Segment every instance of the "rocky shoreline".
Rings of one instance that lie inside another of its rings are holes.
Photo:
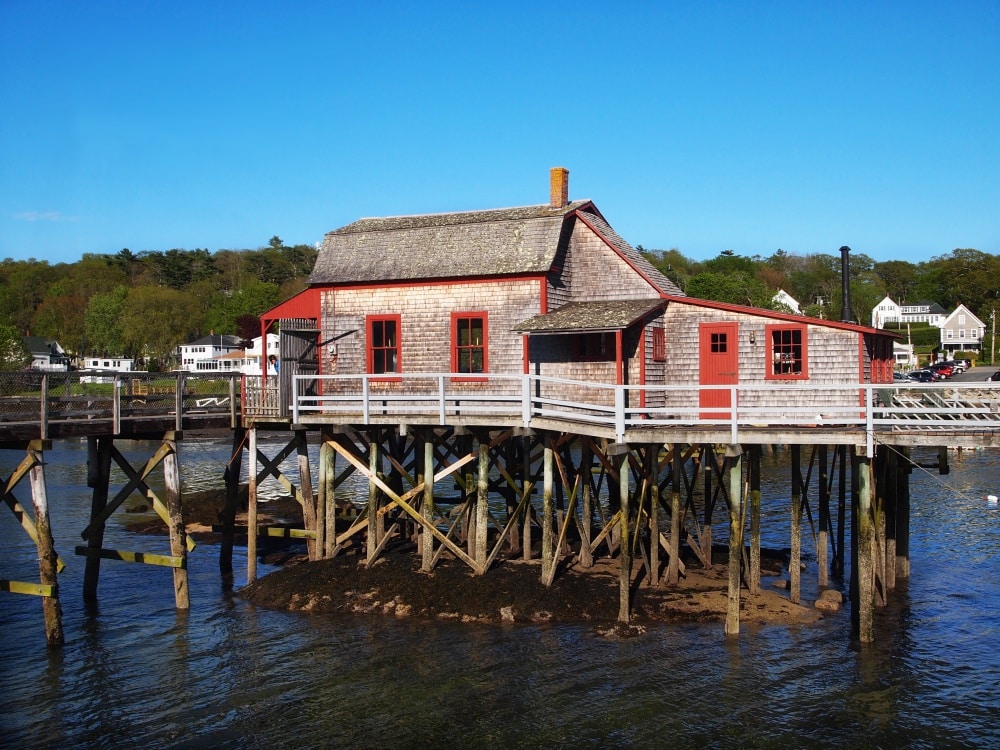
[[[620,600],[618,559],[599,558],[586,570],[575,562],[564,562],[551,586],[542,585],[540,560],[499,559],[485,575],[476,576],[461,562],[443,557],[432,573],[420,572],[420,562],[411,544],[385,552],[369,569],[357,556],[344,554],[332,559],[309,562],[305,557],[300,547],[276,551],[270,559],[283,567],[242,588],[237,594],[258,606],[294,611],[452,620],[469,623],[587,623],[614,629]],[[711,569],[703,569],[696,560],[686,561],[686,572],[677,586],[648,586],[641,564],[634,566],[632,592],[632,625],[639,628],[654,623],[724,622],[726,616],[728,577],[724,548],[717,548]],[[741,593],[741,622],[748,624],[809,624],[823,617],[820,607],[792,603],[780,589],[783,553],[767,549],[761,553],[766,581],[758,594]],[[223,502],[220,493],[208,492],[185,496],[185,521],[189,532],[200,544],[218,543],[219,535],[211,531]],[[286,523],[295,520],[299,507],[289,498],[260,504],[261,523]],[[139,533],[166,533],[162,521],[141,511],[129,528]],[[238,516],[237,523],[245,522],[245,513]]]

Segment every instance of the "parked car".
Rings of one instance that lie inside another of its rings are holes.
[[[1000,370],[997,370],[991,375],[986,378],[987,382],[988,381],[1000,382]]]
[[[898,371],[894,371],[893,376],[893,382],[904,382],[908,381],[907,375]]]
[[[941,375],[941,379],[949,378],[954,374],[954,370],[951,365],[945,362],[937,362],[930,365],[926,368]]]
[[[921,382],[928,383],[943,379],[930,369],[920,369],[912,371],[907,375],[907,379],[912,382]]]

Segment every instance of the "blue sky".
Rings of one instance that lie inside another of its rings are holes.
[[[288,244],[319,242],[326,232],[363,217],[530,205],[547,202],[549,167],[569,168],[571,199],[591,198],[624,239],[647,248],[674,249],[700,261],[729,248],[740,254],[832,253],[845,244],[878,260],[925,260],[960,247],[1000,253],[1000,2],[787,2],[459,3],[202,2],[0,0],[0,258],[74,262],[85,253],[202,248],[261,248],[276,234]]]

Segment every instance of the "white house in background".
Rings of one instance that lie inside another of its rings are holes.
[[[89,356],[84,358],[81,370],[81,382],[112,382],[114,378],[114,373],[126,373],[134,371],[134,359],[116,356],[106,357]]]
[[[981,351],[982,342],[985,332],[985,324],[980,320],[963,304],[959,304],[953,312],[945,318],[941,326],[940,339],[941,349],[947,354],[959,351]]]
[[[940,328],[943,324],[948,315],[947,311],[937,303],[925,300],[915,304],[897,304],[888,296],[887,296],[872,309],[872,327],[882,329],[888,323],[904,324],[909,323],[925,323]]]
[[[35,370],[55,372],[64,372],[69,370],[70,359],[60,344],[56,341],[37,336],[24,336],[23,340],[24,346],[29,352],[32,359],[30,367]]]
[[[190,343],[178,346],[179,370],[195,373],[200,372],[239,372],[242,365],[241,359],[243,350],[240,337],[233,335],[219,335],[211,334]],[[226,357],[236,353],[238,357]]]
[[[900,320],[901,315],[900,306],[888,296],[887,296],[873,308],[872,312],[871,327],[882,329],[887,322],[896,322]]]
[[[245,350],[244,357],[244,364],[242,370],[243,374],[254,375],[261,375],[262,337],[258,336],[251,340],[251,345]],[[266,337],[266,349],[268,357],[272,354],[280,356],[279,347],[279,343],[280,339],[278,334],[268,333]]]
[[[797,314],[802,314],[798,301],[785,291],[779,288],[778,292],[772,297],[772,301],[782,304],[788,308],[793,312]]]

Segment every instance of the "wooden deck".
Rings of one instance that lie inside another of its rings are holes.
[[[303,426],[330,424],[374,424],[476,426],[505,426],[579,433],[626,443],[667,443],[857,445],[873,456],[874,444],[980,447],[1000,447],[1000,383],[884,384],[819,385],[807,384],[779,384],[724,386],[617,386],[530,376],[490,375],[492,395],[480,395],[450,373],[404,374],[390,386],[371,376],[296,377],[291,398],[292,422]],[[727,390],[731,407],[707,410],[699,406],[702,390]],[[548,394],[558,393],[560,385],[591,389],[592,399],[571,402]],[[811,395],[812,407],[773,407],[782,392],[788,392],[788,403],[801,403],[803,391]],[[322,395],[301,395],[308,390]]]

